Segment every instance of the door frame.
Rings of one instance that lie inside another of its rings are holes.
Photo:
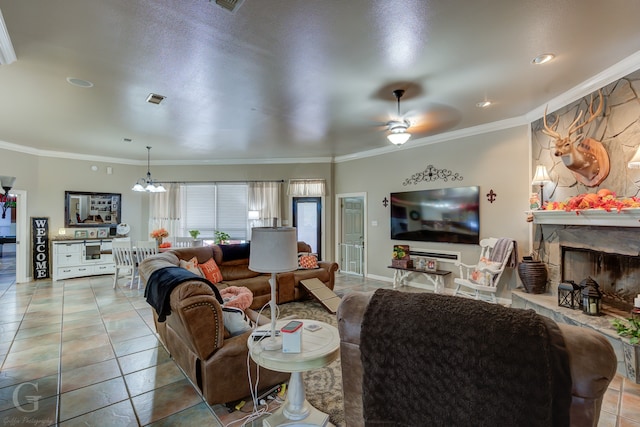
[[[367,277],[368,272],[367,265],[368,252],[367,248],[368,244],[368,220],[367,214],[368,210],[367,205],[367,192],[355,192],[353,193],[344,193],[336,194],[335,205],[335,234],[334,238],[335,246],[334,250],[335,258],[337,259],[340,253],[340,248],[339,244],[341,240],[342,230],[343,225],[342,222],[342,200],[340,199],[355,197],[363,197],[363,232],[364,236],[363,255],[363,277]]]
[[[16,203],[17,214],[16,219],[16,283],[24,283],[30,281],[30,277],[28,273],[29,247],[29,236],[28,217],[27,196],[27,192],[23,190],[11,190],[11,193],[16,195],[17,198]]]
[[[321,211],[320,215],[321,229],[320,248],[321,250],[319,254],[320,259],[327,260],[327,250],[326,231],[326,198],[323,194],[323,196],[309,196],[312,197],[319,197],[321,205]],[[287,224],[283,223],[282,225],[287,225],[293,226],[293,197],[305,197],[303,196],[294,196],[288,195],[288,204],[287,208],[289,221],[287,221]]]

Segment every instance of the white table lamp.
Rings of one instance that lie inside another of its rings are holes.
[[[543,165],[537,165],[535,174],[531,183],[532,186],[536,185],[540,185],[540,193],[541,201],[540,206],[542,207],[544,204],[543,188],[544,184],[551,181],[549,175],[545,166]]]
[[[252,236],[250,244],[250,251],[249,270],[261,273],[271,273],[270,283],[271,291],[270,309],[271,313],[271,336],[262,340],[262,345],[265,350],[276,350],[281,348],[281,340],[276,339],[276,273],[287,272],[296,270],[298,266],[297,255],[297,235],[296,228],[290,227],[257,227],[252,229]]]

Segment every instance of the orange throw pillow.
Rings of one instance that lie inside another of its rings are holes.
[[[199,267],[203,273],[205,278],[207,279],[212,283],[220,283],[223,279],[221,272],[219,268],[212,257],[208,261],[202,264],[199,264]]]

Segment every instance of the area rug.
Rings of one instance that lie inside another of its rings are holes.
[[[303,378],[305,385],[306,398],[312,406],[328,414],[330,418],[330,422],[337,427],[345,427],[343,403],[341,367],[339,358],[326,367],[310,371],[303,374]],[[279,318],[291,317],[321,321],[337,327],[337,319],[335,314],[331,314],[316,301],[305,301],[303,302],[295,302],[279,305]],[[241,426],[242,421],[239,420],[251,413],[252,404],[248,403],[242,410],[224,414],[219,408],[216,413],[223,425]],[[275,410],[279,406],[275,401],[268,406],[271,411]],[[265,309],[262,314],[270,317],[269,309]],[[261,421],[258,421],[248,425],[261,425]]]

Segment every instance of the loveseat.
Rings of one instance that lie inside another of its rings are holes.
[[[245,287],[252,291],[253,301],[250,308],[259,309],[269,302],[271,298],[269,281],[271,274],[259,273],[249,270],[249,244],[230,244],[196,247],[180,248],[152,256],[149,262],[145,260],[140,266],[139,270],[140,276],[145,283],[153,271],[164,266],[180,266],[180,260],[189,260],[196,256],[199,264],[203,264],[212,257],[220,270],[223,280],[215,285],[220,289],[231,286]],[[276,277],[277,284],[276,303],[280,304],[305,298],[309,295],[300,285],[300,281],[313,278],[320,279],[330,290],[334,288],[335,273],[338,268],[338,263],[318,261],[318,269],[300,269],[292,272],[278,273]],[[304,242],[298,242],[298,253],[311,253],[311,247]]]
[[[384,366],[385,371],[373,392],[367,393],[367,381],[371,381],[372,371],[368,370],[364,380],[365,364],[372,355],[366,352],[368,343],[378,344],[384,337],[379,328],[373,332],[372,340],[365,342],[365,333],[374,312],[380,319],[380,313],[374,310],[367,316],[370,303],[374,306],[374,292],[354,292],[344,296],[337,313],[341,345],[341,359],[346,422],[348,426],[362,426],[366,417],[371,422],[371,414],[366,414],[363,394],[369,395],[392,389],[403,390],[396,398],[381,402],[381,406],[368,406],[389,414],[399,406],[409,407],[423,419],[445,406],[452,412],[463,410],[480,401],[479,405],[487,404],[488,411],[481,411],[483,416],[499,415],[512,405],[508,398],[501,400],[499,387],[491,387],[487,382],[478,386],[486,392],[473,394],[471,385],[464,386],[467,377],[477,373],[470,371],[456,372],[460,381],[456,384],[445,373],[457,370],[466,357],[477,360],[480,367],[490,360],[480,358],[480,348],[489,346],[489,355],[493,349],[486,338],[495,328],[491,320],[467,330],[479,337],[479,343],[467,341],[458,335],[454,340],[430,346],[436,348],[433,353],[429,350],[421,354],[421,360],[405,360],[401,356],[404,347],[409,347],[408,340],[426,332],[419,325],[419,319],[425,311],[441,311],[445,330],[454,326],[451,306],[459,300],[466,305],[461,312],[463,318],[474,309],[488,313],[489,319],[495,314],[504,315],[505,310],[515,310],[486,303],[452,296],[425,294],[406,294],[400,306],[409,334],[397,344],[385,347],[385,354],[393,355],[389,360],[403,360],[411,377],[410,384],[390,375],[391,365]],[[568,366],[560,364],[551,365],[555,368],[562,366],[563,387],[559,387],[566,393],[552,400],[563,400],[569,408],[565,409],[571,426],[597,426],[604,394],[615,375],[617,363],[615,353],[606,338],[592,330],[564,324],[557,324],[552,320],[528,311],[524,315],[546,325],[552,354],[567,352]],[[427,382],[441,384],[438,393],[430,394],[424,389],[418,390],[418,399],[407,398],[414,387],[426,361],[435,363],[437,375],[428,378]],[[503,362],[514,362],[516,373],[527,368],[526,358],[531,355],[512,356],[501,353],[493,356]],[[524,395],[525,414],[529,408],[530,383],[517,385],[510,384],[508,388],[520,390],[516,395]],[[425,299],[431,298],[431,306],[423,305],[416,311],[412,304],[423,295]],[[380,310],[385,310],[390,299],[375,300]],[[476,416],[463,425],[479,425],[479,414],[475,412]],[[395,297],[384,293],[399,291],[378,290],[378,297]],[[541,372],[534,372],[532,378],[545,378]],[[446,410],[438,415],[446,419],[451,416]],[[423,404],[429,408],[421,413],[418,408]],[[514,340],[524,339],[514,331]],[[536,349],[532,355],[543,354]],[[469,350],[468,356],[459,352]],[[504,366],[504,377],[509,368]],[[552,423],[559,426],[565,423]]]

